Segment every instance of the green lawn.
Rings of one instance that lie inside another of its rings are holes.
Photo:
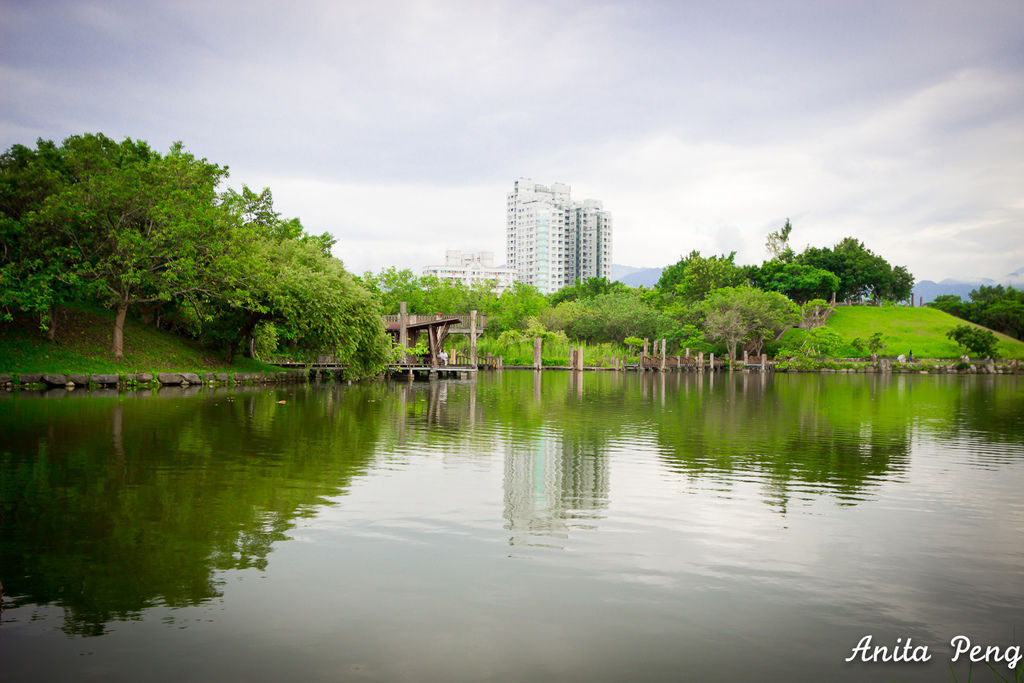
[[[18,321],[14,323],[0,323],[0,374],[43,373],[70,374],[157,372],[256,372],[277,371],[281,369],[250,359],[237,358],[232,366],[210,351],[170,333],[155,329],[133,320],[126,320],[124,338],[124,359],[116,362],[110,353],[113,312],[95,309],[68,309],[59,316],[55,343],[48,341],[44,333],[29,321]]]
[[[945,335],[947,331],[961,324],[972,324],[941,311],[927,307],[883,306],[839,306],[827,321],[827,327],[849,342],[856,338],[866,339],[876,332],[881,332],[883,341],[887,344],[881,355],[892,357],[912,352],[916,358],[956,359],[963,351]],[[1024,343],[1002,334],[996,333],[1000,341],[998,348],[998,357],[1005,359],[1024,359]],[[840,351],[840,355],[852,357],[861,355],[851,345]],[[800,332],[790,330],[787,335]]]

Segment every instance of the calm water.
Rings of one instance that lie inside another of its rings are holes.
[[[2,679],[432,681],[949,680],[950,638],[964,633],[976,644],[1007,646],[1024,640],[1024,382],[1016,377],[670,375],[505,372],[474,381],[330,385],[264,390],[36,396],[0,394],[0,576],[7,593],[0,623]],[[897,637],[930,647],[931,663],[845,664],[858,640],[869,633],[877,644],[895,645]],[[976,667],[974,680],[993,680],[987,669]]]

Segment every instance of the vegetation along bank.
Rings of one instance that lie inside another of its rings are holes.
[[[473,309],[488,320],[477,351],[513,365],[533,366],[533,340],[543,340],[543,365],[568,366],[574,352],[588,368],[640,364],[643,340],[664,340],[668,356],[707,354],[739,363],[743,357],[769,356],[777,370],[860,370],[893,359],[892,371],[976,372],[992,357],[992,368],[1010,370],[1024,355],[1024,293],[1011,287],[978,287],[967,301],[941,296],[928,308],[915,307],[910,297],[914,278],[905,266],[892,265],[854,237],[797,252],[790,246],[791,222],[766,236],[767,259],[760,264],[736,264],[735,253],[708,255],[693,251],[665,269],[654,287],[631,287],[602,279],[581,281],[547,296],[519,282],[498,296],[487,283],[468,286],[391,267],[357,276],[346,271],[330,234],[308,234],[298,219],[282,217],[274,208],[271,189],[230,188],[227,168],[192,155],[179,142],[163,154],[134,139],[115,141],[101,134],[83,134],[56,143],[39,139],[34,147],[15,145],[0,155],[0,369],[8,375],[80,375],[116,375],[129,386],[170,372],[214,382],[282,372],[268,361],[311,361],[328,356],[351,378],[375,376],[405,357],[384,331],[381,315],[397,313],[403,300],[409,313],[465,315]],[[450,355],[466,351],[466,337],[451,335],[445,346]]]

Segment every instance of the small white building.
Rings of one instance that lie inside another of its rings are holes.
[[[492,281],[492,291],[500,295],[505,289],[511,286],[514,280],[514,273],[503,266],[494,266],[494,253],[488,251],[478,252],[463,252],[459,250],[446,250],[445,265],[430,265],[423,268],[423,276],[434,276],[454,283],[460,282],[470,287],[474,282]]]

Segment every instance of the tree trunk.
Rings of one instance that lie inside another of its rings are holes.
[[[53,342],[55,341],[56,330],[57,326],[57,311],[55,305],[48,310],[48,322],[47,337],[48,341]]]
[[[242,339],[247,339],[251,336],[255,326],[263,317],[258,312],[250,315],[248,320],[238,333],[236,337],[229,342],[227,351],[226,362],[231,363],[237,352],[238,346]]]
[[[112,351],[115,359],[123,359],[123,331],[127,308],[127,302],[119,302],[117,308],[112,336]]]

